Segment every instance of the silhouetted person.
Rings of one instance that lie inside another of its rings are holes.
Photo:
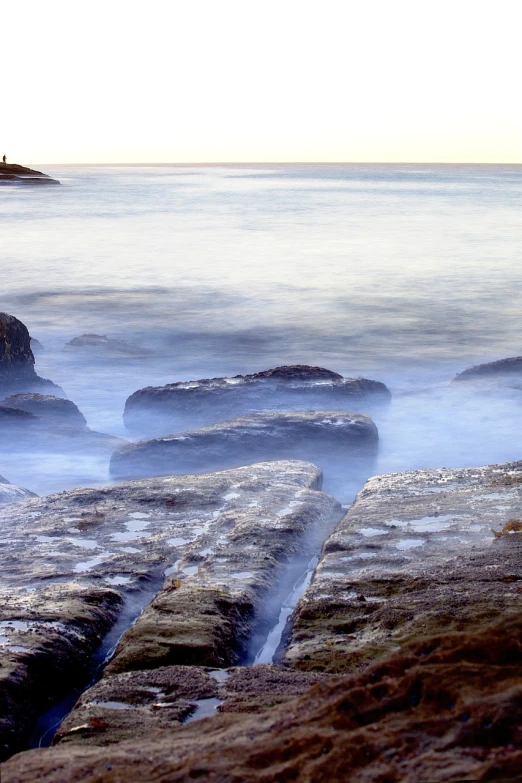
[[[6,156],[4,153],[2,160],[5,166],[7,163],[7,161]]]

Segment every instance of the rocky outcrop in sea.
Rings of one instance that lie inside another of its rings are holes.
[[[16,392],[36,392],[51,393],[65,396],[63,390],[51,381],[37,375],[34,368],[35,360],[31,347],[31,339],[27,327],[15,317],[6,313],[0,313],[0,399]]]
[[[39,171],[17,164],[0,163],[0,184],[44,184],[60,184],[58,181]]]

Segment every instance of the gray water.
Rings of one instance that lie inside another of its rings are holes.
[[[361,375],[386,382],[394,394],[393,406],[374,415],[382,440],[375,473],[409,468],[470,465],[519,458],[521,394],[517,389],[493,396],[448,386],[453,375],[471,364],[521,353],[520,326],[522,166],[334,165],[278,165],[231,166],[44,167],[47,173],[63,182],[61,188],[0,187],[0,257],[3,271],[1,309],[19,317],[46,349],[37,356],[37,372],[61,385],[95,429],[129,438],[120,419],[126,397],[140,387],[175,381],[256,371],[287,363],[319,364],[348,376]],[[0,464],[0,474],[39,493],[109,481],[106,461],[85,456],[67,460],[40,456]],[[149,352],[138,357],[62,350],[64,343],[87,331],[126,341]]]

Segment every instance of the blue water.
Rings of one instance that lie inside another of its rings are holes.
[[[37,372],[61,385],[95,429],[127,436],[120,418],[127,395],[142,386],[179,380],[256,371],[284,363],[318,364],[348,375],[362,375],[387,382],[394,395],[393,406],[375,417],[382,436],[378,472],[410,468],[479,464],[522,457],[519,442],[522,391],[490,396],[449,388],[452,375],[472,364],[522,353],[520,331],[522,166],[334,165],[251,165],[237,166],[44,167],[45,172],[62,181],[62,187],[0,187],[0,255],[3,275],[0,308],[19,317],[46,349],[37,358]],[[106,464],[85,462],[0,465],[0,473],[39,492],[107,481]],[[64,343],[86,331],[126,340],[151,350],[145,357],[111,357],[62,351]]]

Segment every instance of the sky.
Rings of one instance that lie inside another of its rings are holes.
[[[35,163],[361,161],[522,163],[521,55],[518,39],[522,21],[522,0],[215,0],[66,0],[4,0],[2,4],[0,61],[1,91],[0,154],[6,154],[10,162]]]

